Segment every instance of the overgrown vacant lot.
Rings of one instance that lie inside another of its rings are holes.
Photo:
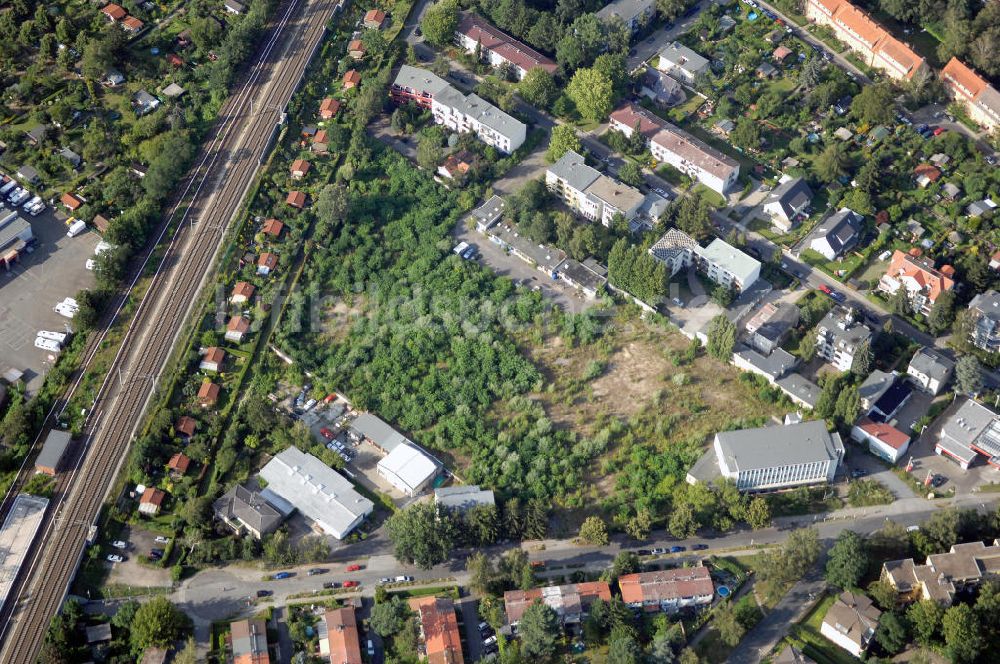
[[[645,507],[660,517],[676,483],[682,482],[688,466],[705,450],[713,434],[722,430],[766,424],[771,417],[780,417],[792,407],[771,388],[760,384],[750,376],[708,357],[702,349],[695,354],[690,341],[678,332],[656,322],[645,322],[631,310],[623,309],[605,325],[603,334],[591,343],[581,343],[549,329],[543,335],[537,332],[522,340],[522,348],[544,376],[541,389],[528,396],[542,404],[553,425],[603,445],[603,451],[591,465],[575,502],[593,505],[596,501],[615,514]]]

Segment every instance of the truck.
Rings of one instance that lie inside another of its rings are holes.
[[[14,190],[18,185],[16,180],[11,179],[0,187],[0,196],[6,196]]]
[[[67,318],[72,319],[76,314],[78,310],[70,307],[63,303],[59,303],[54,307],[54,311],[59,314]]]
[[[39,200],[39,202],[32,206],[26,209],[31,216],[37,216],[46,209],[47,206],[43,200]]]
[[[30,192],[25,189],[18,187],[12,193],[8,195],[8,201],[15,207],[20,205],[26,198],[30,196]]]
[[[82,220],[76,220],[70,227],[67,233],[67,237],[72,238],[82,233],[86,228],[86,223]]]
[[[32,197],[27,201],[23,202],[21,207],[25,210],[27,210],[34,206],[38,203],[42,201],[42,197],[36,195]]]

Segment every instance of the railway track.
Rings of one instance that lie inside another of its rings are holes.
[[[59,610],[84,553],[89,526],[93,523],[127,455],[128,448],[163,369],[211,270],[229,225],[249,189],[280,117],[323,35],[336,3],[332,0],[289,0],[280,10],[239,89],[227,101],[180,198],[189,201],[158,264],[156,273],[128,328],[99,392],[80,441],[80,459],[74,470],[63,477],[36,544],[23,566],[19,578],[0,616],[0,660],[6,664],[34,664],[51,617]],[[104,338],[102,334],[84,360],[88,364]],[[81,382],[77,381],[62,402],[68,403]],[[122,298],[113,318],[117,320],[128,298]],[[171,226],[165,223],[160,241]]]

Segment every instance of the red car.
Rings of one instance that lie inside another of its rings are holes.
[[[359,571],[362,569],[362,566],[358,564],[354,564],[347,566],[346,571],[350,572]]]
[[[942,127],[938,127],[934,128],[933,133],[934,136],[938,136],[946,131],[946,129]]]
[[[822,292],[829,295],[832,292],[830,287],[824,284],[822,284],[818,287],[821,292]]]
[[[333,432],[324,426],[320,431],[320,432],[323,437],[328,440],[332,440],[334,436]]]
[[[349,588],[356,587],[360,586],[360,582],[352,580],[348,581],[346,581],[342,584],[344,588]]]

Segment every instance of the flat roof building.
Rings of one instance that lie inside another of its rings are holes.
[[[317,458],[294,447],[288,448],[276,456],[261,469],[260,476],[267,482],[267,486],[261,493],[267,501],[282,511],[283,504],[291,506],[316,524],[325,532],[339,539],[343,539],[373,511],[374,506],[372,502],[357,492],[351,482]]]
[[[620,214],[627,222],[636,217],[647,198],[638,190],[604,175],[586,164],[584,158],[571,149],[546,171],[546,184],[549,189],[561,197],[568,206],[586,218],[600,222],[605,226],[610,227],[615,216]]]
[[[495,506],[495,500],[493,491],[488,489],[482,489],[477,485],[464,485],[434,489],[434,500],[437,505],[460,511],[464,511],[480,505],[487,506]]]
[[[950,457],[964,469],[968,469],[972,464],[978,455],[982,455],[991,466],[1000,467],[1000,416],[974,400],[966,399],[958,409],[943,423],[935,449],[936,454]]]
[[[5,604],[26,555],[33,545],[36,536],[41,526],[49,502],[47,498],[23,494],[17,494],[10,509],[0,528],[0,607]]]
[[[71,434],[67,431],[52,429],[47,435],[41,451],[35,461],[35,468],[37,472],[53,476],[59,472],[63,458],[71,443]]]
[[[845,454],[845,450],[839,434],[828,432],[823,419],[790,424],[716,433],[713,445],[704,457],[714,456],[721,476],[734,482],[738,489],[745,491],[765,491],[832,481],[837,469]],[[688,483],[696,483],[703,478],[688,474]]]

